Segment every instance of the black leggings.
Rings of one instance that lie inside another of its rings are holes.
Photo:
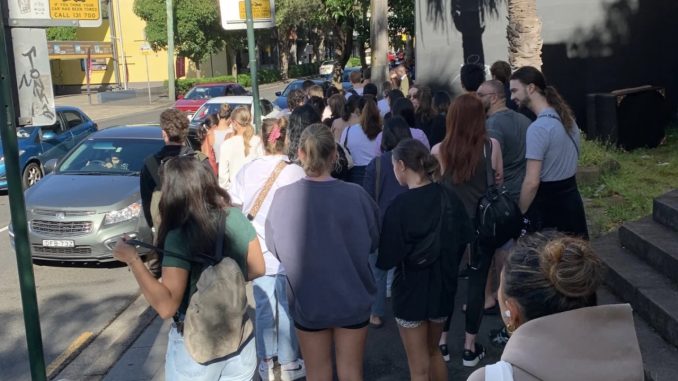
[[[468,267],[467,302],[465,322],[465,332],[472,334],[477,334],[482,320],[484,310],[485,288],[495,249],[493,245],[488,247],[477,240],[471,244],[470,260],[471,266]],[[449,315],[444,326],[444,332],[448,332],[451,324],[452,314]]]

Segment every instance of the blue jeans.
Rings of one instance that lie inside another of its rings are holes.
[[[376,282],[377,292],[374,304],[373,303],[371,314],[380,317],[384,317],[385,314],[386,290],[387,271],[376,268],[377,253],[373,253],[369,255],[369,262]]]
[[[243,347],[238,355],[219,362],[203,365],[195,362],[185,348],[183,336],[179,334],[173,325],[169,332],[169,340],[166,354],[165,375],[165,381],[252,381],[257,367],[257,360],[254,340],[250,339]]]
[[[266,275],[253,280],[253,290],[256,306],[255,331],[257,356],[262,359],[270,359],[277,355],[279,364],[285,364],[298,360],[298,344],[293,322],[289,314],[289,310],[286,291],[286,276],[281,274],[272,276]]]

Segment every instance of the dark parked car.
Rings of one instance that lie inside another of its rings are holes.
[[[49,159],[59,159],[79,142],[93,132],[97,131],[97,125],[86,115],[80,109],[73,107],[60,106],[56,108],[57,117],[55,124],[48,126],[26,126],[17,128],[17,134],[19,153],[19,162],[22,175],[22,182],[25,189],[31,187],[41,179],[46,172],[43,166]],[[7,189],[7,183],[4,156],[2,146],[0,146],[0,189]]]
[[[288,84],[286,88],[281,92],[277,92],[274,94],[278,97],[273,101],[273,104],[282,110],[287,109],[287,97],[291,91],[298,89],[302,89],[305,80],[294,80]],[[312,81],[316,84],[322,86],[325,91],[331,84],[330,82],[322,79],[313,79]]]

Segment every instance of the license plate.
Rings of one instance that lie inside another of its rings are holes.
[[[46,247],[63,247],[67,248],[74,247],[74,241],[72,240],[42,240],[42,245]]]

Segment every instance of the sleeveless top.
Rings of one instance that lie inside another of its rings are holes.
[[[447,174],[442,176],[441,183],[447,186],[453,190],[461,200],[464,205],[469,217],[473,219],[475,218],[478,201],[483,196],[487,189],[486,164],[486,159],[483,154],[479,159],[474,172],[468,182],[457,184],[453,183],[452,176]]]
[[[230,130],[214,130],[214,139],[213,148],[215,155],[216,162],[219,163],[220,149],[220,147],[224,140],[225,140],[226,134],[230,132]]]

